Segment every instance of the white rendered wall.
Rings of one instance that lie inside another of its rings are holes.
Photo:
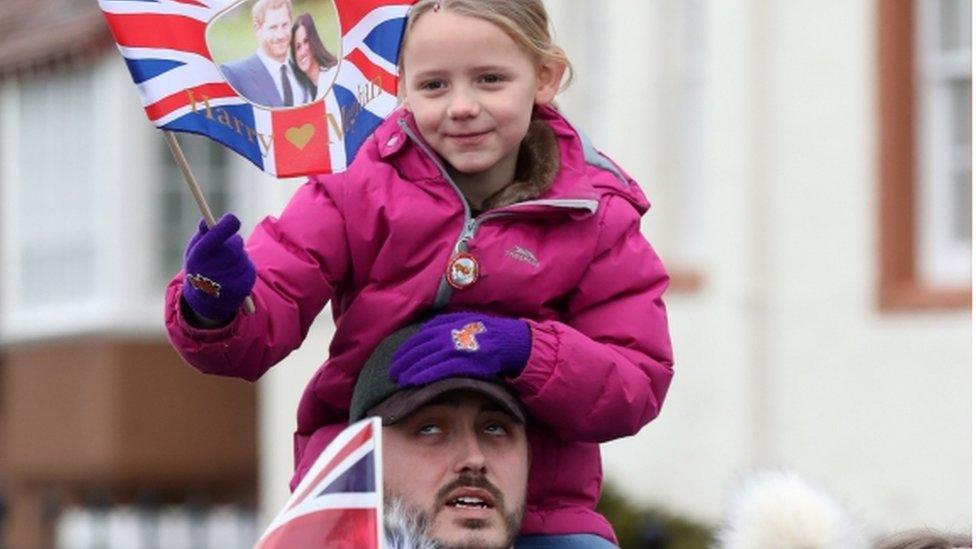
[[[746,76],[755,70],[750,48],[754,33],[751,1],[727,0],[712,5],[704,25],[712,42],[721,45],[722,55],[709,57],[705,69],[713,85],[706,90],[704,192],[701,236],[705,249],[715,251],[699,266],[706,283],[696,294],[667,294],[677,372],[661,416],[636,436],[603,446],[605,477],[635,499],[711,521],[721,514],[725,487],[735,473],[754,461],[756,397],[760,387],[755,370],[758,350],[753,344],[760,298],[757,278],[755,208],[754,120],[754,81]],[[585,14],[572,8],[581,2],[550,2],[558,40],[576,65],[578,80],[559,100],[570,118],[641,183],[653,206],[645,219],[645,234],[666,260],[682,237],[674,233],[678,218],[670,206],[680,200],[676,139],[661,128],[681,128],[683,115],[672,107],[679,102],[666,57],[678,54],[676,40],[663,40],[669,51],[660,52],[655,45],[673,28],[679,2],[641,2],[636,0],[607,3],[603,28],[578,19]],[[586,61],[601,38],[593,27],[614,35],[595,61]],[[594,79],[591,62],[598,65],[597,73],[610,76],[610,84]],[[639,82],[635,89],[616,82]]]
[[[876,531],[922,526],[969,531],[971,511],[971,361],[969,312],[880,314],[875,307],[877,255],[877,211],[874,26],[874,2],[724,0],[707,2],[704,173],[701,232],[707,259],[699,266],[706,282],[700,292],[668,295],[677,372],[662,415],[636,437],[604,445],[605,475],[635,498],[716,521],[736,480],[756,467],[790,467],[843,499]],[[675,252],[674,213],[667,210],[682,192],[667,180],[677,176],[669,139],[653,129],[680,126],[673,109],[662,111],[659,101],[675,105],[674,88],[653,38],[673,31],[677,0],[647,2],[619,0],[600,5],[596,17],[579,2],[550,2],[559,39],[577,66],[578,81],[559,101],[574,121],[642,182],[653,205],[644,231],[659,250]],[[636,71],[645,71],[629,79],[647,85],[640,93],[617,84]],[[602,43],[605,50],[597,57],[592,50]]]
[[[765,126],[763,183],[768,197],[768,234],[770,297],[768,332],[771,427],[765,461],[789,464],[845,493],[872,524],[894,527],[925,525],[960,531],[971,529],[971,312],[880,314],[874,306],[878,247],[874,44],[875,4],[871,2],[767,2],[764,86],[770,116]]]

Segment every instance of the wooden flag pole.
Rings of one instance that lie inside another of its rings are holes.
[[[173,132],[164,130],[163,132],[167,143],[189,189],[195,200],[208,228],[213,226],[216,222],[212,212],[194,176],[179,144]],[[251,297],[247,296],[244,303],[248,313],[254,313],[255,310],[253,301]]]

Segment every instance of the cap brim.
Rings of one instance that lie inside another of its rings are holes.
[[[490,398],[499,404],[502,409],[521,423],[525,424],[525,414],[520,403],[503,384],[478,379],[459,377],[454,377],[437,381],[425,386],[405,389],[398,391],[368,411],[367,416],[381,416],[383,425],[391,425],[403,419],[425,404],[447,393],[460,390],[478,392]]]

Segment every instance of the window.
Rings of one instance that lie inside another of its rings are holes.
[[[17,209],[21,260],[19,266],[23,305],[29,308],[55,305],[82,299],[94,291],[94,220],[92,210],[91,140],[78,137],[85,134],[90,121],[88,112],[92,99],[92,82],[90,77],[82,72],[59,76],[51,85],[40,85],[35,80],[22,87],[19,118],[23,121],[34,119],[34,123],[23,125],[19,163],[20,178]],[[73,283],[65,284],[63,280],[64,273],[71,273]]]
[[[916,261],[920,279],[932,286],[966,285],[971,277],[971,80],[971,25],[972,9],[970,0],[917,1],[916,72],[919,131],[916,145],[919,159],[917,196],[921,213],[916,221],[920,247]]]
[[[201,216],[160,132],[149,125],[133,94],[131,79],[115,56],[105,56],[104,61],[76,68],[62,67],[0,82],[0,227],[0,341],[13,341],[98,331],[148,332],[160,330],[159,313],[164,285],[181,266],[185,244]],[[229,209],[230,152],[206,138],[181,134],[178,139],[213,209],[218,214]]]
[[[94,130],[92,111],[94,89],[91,71],[73,70],[40,77],[13,81],[4,89],[0,131],[4,140],[0,219],[0,233],[2,237],[3,265],[0,275],[3,306],[3,333],[13,329],[24,330],[71,321],[81,311],[92,311],[97,292],[97,258],[94,242],[98,227],[97,205],[98,201],[93,172]]]
[[[878,0],[879,182],[880,255],[878,295],[881,310],[928,308],[964,308],[970,306],[971,246],[971,95],[971,3],[966,0]]]
[[[157,263],[155,270],[155,285],[165,283],[182,267],[185,248],[188,238],[193,234],[202,215],[165,141],[161,138],[157,141],[159,146],[160,178],[159,225],[157,233],[159,240]],[[179,133],[177,139],[214,215],[219,217],[221,213],[229,210],[229,151],[223,146],[201,136]]]

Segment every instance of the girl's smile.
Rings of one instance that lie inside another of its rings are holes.
[[[456,141],[458,145],[462,147],[467,146],[473,146],[479,144],[489,135],[489,131],[477,132],[449,135],[447,137]]]

